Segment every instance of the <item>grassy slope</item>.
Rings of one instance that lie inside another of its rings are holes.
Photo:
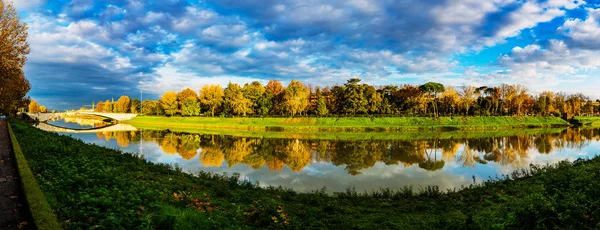
[[[15,156],[25,196],[36,227],[39,229],[56,230],[61,229],[56,217],[46,199],[24,156],[22,152],[19,144],[10,126],[8,127],[13,149]]]
[[[130,124],[159,127],[169,127],[215,129],[263,130],[274,130],[313,131],[367,131],[437,129],[472,130],[482,130],[515,128],[536,127],[569,126],[568,122],[556,117],[441,117],[437,119],[424,117],[384,117],[376,118],[356,117],[334,118],[308,118],[304,117],[294,118],[230,118],[208,117],[171,117],[141,116],[125,122]]]
[[[578,116],[574,118],[574,123],[577,123],[586,126],[600,127],[600,117],[592,116]]]
[[[557,166],[534,170],[533,176],[522,176],[515,180],[499,180],[459,191],[442,194],[434,187],[422,191],[416,195],[408,190],[396,192],[384,190],[365,195],[350,191],[331,196],[321,192],[309,193],[297,193],[281,189],[262,189],[247,183],[238,183],[236,179],[201,174],[194,177],[165,166],[146,162],[134,156],[98,146],[86,144],[72,138],[38,130],[23,123],[12,122],[15,133],[21,143],[26,157],[43,190],[65,228],[71,229],[101,227],[107,229],[124,228],[128,229],[147,228],[163,229],[232,228],[262,228],[266,227],[300,229],[328,228],[405,229],[506,229],[561,228],[582,229],[599,227],[600,213],[600,158],[584,161],[579,161],[574,164],[563,162]],[[173,193],[188,194],[185,198],[174,197]]]
[[[253,130],[219,129],[204,128],[182,127],[166,127],[141,124],[135,124],[135,127],[147,130],[163,130],[168,129],[173,132],[196,133],[218,135],[226,135],[244,137],[267,138],[282,138],[305,139],[334,140],[395,140],[399,139],[404,140],[421,140],[434,138],[443,139],[477,138],[498,137],[521,135],[527,135],[544,134],[559,133],[566,128],[540,128],[518,129],[475,130],[451,131],[421,130],[423,131],[410,130],[399,132],[363,132],[359,131],[349,132],[340,131],[336,132],[318,131],[273,131]]]

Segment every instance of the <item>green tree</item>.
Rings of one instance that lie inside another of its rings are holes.
[[[192,96],[190,96],[183,101],[182,108],[181,112],[183,116],[196,116],[200,114],[200,104],[196,97]]]
[[[300,81],[292,80],[289,84],[284,93],[284,103],[285,107],[289,113],[293,116],[302,112],[308,106],[309,100],[308,101],[310,92],[307,87],[304,86]]]
[[[177,96],[175,92],[171,91],[163,94],[161,98],[159,99],[161,107],[165,112],[168,116],[172,116],[176,114],[178,109],[178,107]]]
[[[155,100],[144,100],[142,103],[142,110],[143,114],[148,115],[162,115],[164,111],[162,109],[159,102]]]
[[[329,110],[327,108],[327,104],[325,98],[322,96],[321,96],[318,98],[317,107],[316,111],[319,116],[325,116],[329,114]]]
[[[437,100],[438,94],[445,92],[445,88],[442,84],[434,82],[429,82],[422,85],[418,88],[422,93],[430,95],[429,96],[429,101],[431,101],[434,108],[434,113],[435,117],[438,117],[438,113],[437,108],[438,108],[437,104]],[[427,107],[425,107],[425,111],[427,114]]]
[[[357,78],[349,79],[345,85],[344,96],[344,103],[343,105],[344,111],[349,112],[353,115],[360,113],[366,113],[367,111],[368,101],[364,94],[365,88],[364,86],[359,84],[361,80]]]
[[[201,103],[211,111],[211,116],[214,116],[215,112],[223,103],[224,92],[220,85],[205,85],[201,88],[200,93],[200,99]]]

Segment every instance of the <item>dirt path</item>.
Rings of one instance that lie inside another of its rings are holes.
[[[5,119],[0,119],[0,229],[34,229],[31,218],[22,189],[15,158],[12,149],[10,138],[7,127],[7,123]]]

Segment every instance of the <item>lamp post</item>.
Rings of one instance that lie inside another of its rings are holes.
[[[143,92],[144,91],[140,90],[140,109],[139,114],[143,114]]]

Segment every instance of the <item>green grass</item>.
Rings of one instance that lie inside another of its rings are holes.
[[[195,133],[217,135],[225,135],[241,137],[268,138],[280,138],[332,140],[421,140],[434,138],[443,139],[485,138],[492,137],[501,137],[519,135],[530,135],[559,133],[567,128],[539,128],[517,129],[472,130],[439,131],[433,130],[406,130],[401,132],[393,131],[356,131],[352,132],[340,131],[331,132],[321,131],[290,131],[286,130],[280,131],[248,130],[230,129],[208,128],[180,127],[168,127],[143,124],[135,124],[134,126],[140,129],[161,131],[167,129],[173,132]]]
[[[197,175],[190,175],[166,165],[150,163],[133,155],[83,142],[70,137],[42,131],[21,122],[13,121],[12,125],[32,169],[64,229],[256,229],[268,228],[275,229],[587,229],[600,227],[600,158],[581,160],[516,172],[509,176],[488,181],[457,191],[441,191],[434,186],[417,191],[407,188],[397,191],[384,189],[367,193],[359,193],[350,189],[346,192],[330,194],[323,191],[300,193],[280,188],[262,188],[247,182],[240,182],[237,177],[228,177],[201,173]]]
[[[573,123],[576,124],[584,125],[585,126],[600,127],[600,117],[596,116],[578,116],[574,118]]]
[[[209,117],[170,117],[148,116],[139,116],[131,120],[123,122],[148,127],[219,129],[252,130],[297,131],[320,131],[324,132],[335,131],[383,131],[406,130],[479,130],[544,127],[569,126],[568,122],[556,117],[442,117],[438,118],[420,117],[378,117],[370,118],[366,117],[322,118],[299,117],[293,118],[231,118]]]
[[[39,229],[46,229],[50,230],[61,229],[56,217],[53,212],[44,195],[26,160],[22,152],[19,144],[14,134],[10,125],[8,127],[13,149],[17,163],[19,173],[25,196],[33,218],[35,226]]]

